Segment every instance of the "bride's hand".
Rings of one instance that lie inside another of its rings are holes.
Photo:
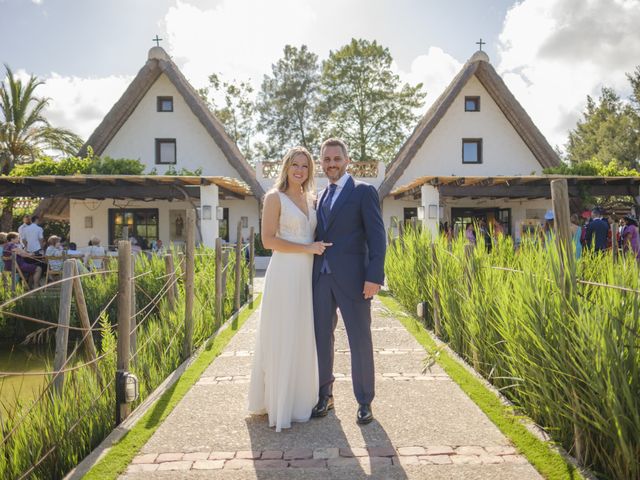
[[[328,247],[333,245],[332,243],[328,243],[320,241],[316,241],[308,245],[308,252],[317,255],[322,255],[326,249]]]

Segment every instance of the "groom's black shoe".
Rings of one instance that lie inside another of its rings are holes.
[[[311,417],[314,418],[323,417],[327,415],[329,411],[334,408],[334,402],[332,396],[321,396],[317,404],[312,410]]]
[[[362,425],[370,423],[374,419],[371,408],[371,404],[359,404],[357,412],[357,423]]]

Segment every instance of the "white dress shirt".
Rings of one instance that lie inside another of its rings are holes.
[[[35,223],[32,223],[24,228],[23,231],[24,237],[26,241],[26,250],[31,253],[36,252],[42,249],[43,230],[40,226]]]
[[[331,206],[330,204],[330,209],[332,208],[340,194],[347,182],[350,177],[350,175],[349,174],[345,172],[342,177],[335,182],[336,185],[336,189],[333,196]],[[328,196],[328,191],[327,194]]]

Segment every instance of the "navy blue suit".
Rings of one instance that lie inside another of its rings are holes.
[[[609,223],[605,220],[600,218],[590,221],[588,225],[587,225],[585,238],[586,242],[586,248],[591,249],[592,247],[596,251],[603,251],[607,249],[607,241],[610,228]]]
[[[337,323],[337,308],[339,308],[343,318],[350,346],[353,388],[358,403],[371,403],[374,396],[374,373],[373,350],[370,327],[371,321],[371,300],[364,300],[363,291],[365,280],[382,285],[384,281],[384,259],[386,247],[385,231],[377,191],[372,185],[355,181],[349,177],[333,206],[327,219],[323,213],[323,203],[326,199],[328,188],[322,192],[317,206],[318,222],[315,240],[334,243],[325,250],[324,256],[314,256],[313,278],[314,319],[319,368],[320,395],[332,395],[333,380],[334,331]],[[325,259],[330,273],[322,273]]]

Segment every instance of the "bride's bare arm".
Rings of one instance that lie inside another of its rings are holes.
[[[314,242],[310,244],[301,244],[285,240],[276,236],[280,214],[280,198],[277,192],[271,191],[266,194],[264,203],[262,219],[261,235],[263,246],[268,249],[288,253],[299,253],[322,254],[327,245],[322,242]]]

